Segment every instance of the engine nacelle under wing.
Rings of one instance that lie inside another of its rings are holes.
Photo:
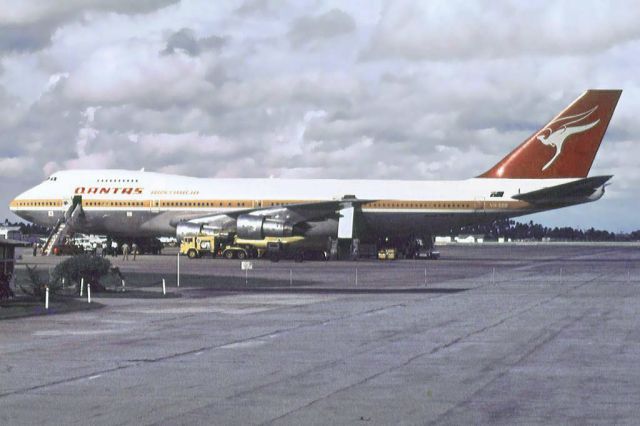
[[[220,229],[205,225],[205,224],[189,222],[182,222],[177,224],[176,229],[176,236],[178,240],[180,240],[185,237],[205,234],[206,235],[213,235],[219,233]]]
[[[238,237],[247,239],[260,240],[266,237],[289,237],[293,235],[293,224],[283,221],[266,218],[264,216],[242,215],[237,218],[237,233]]]

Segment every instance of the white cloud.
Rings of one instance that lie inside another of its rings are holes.
[[[9,157],[7,158],[0,158],[0,176],[4,178],[11,178],[17,174],[23,173],[25,169],[29,169],[33,167],[35,163],[31,158],[25,157]]]
[[[546,56],[588,54],[608,49],[618,44],[637,39],[640,34],[640,28],[637,24],[640,18],[640,12],[635,1],[604,2],[597,0],[581,0],[521,2],[517,0],[487,3],[482,1],[446,0],[434,0],[426,2],[403,1],[388,1],[370,44],[363,52],[364,59],[402,58],[413,60],[443,60],[477,58],[493,58],[535,55]]]
[[[339,9],[333,9],[316,16],[303,16],[293,21],[289,34],[289,38],[294,46],[299,47],[309,43],[318,42],[325,40],[331,40],[346,34],[353,32],[356,28],[355,22],[350,15]]]
[[[18,2],[9,0],[0,0],[0,51],[17,52],[27,52],[36,51],[48,46],[54,33],[68,23],[78,19],[83,19],[91,12],[105,13],[112,12],[128,15],[143,14],[160,9],[178,0],[139,0],[135,1],[123,0],[61,0],[55,1],[22,0]]]
[[[166,6],[176,0],[140,0],[133,2],[125,0],[59,0],[54,2],[34,0],[22,0],[18,2],[10,0],[0,0],[0,8],[3,12],[0,16],[0,24],[29,24],[51,19],[70,19],[82,12],[91,10],[110,11],[121,13],[142,13]]]
[[[66,95],[74,102],[98,104],[119,104],[133,102],[157,104],[165,101],[170,102],[181,101],[186,103],[202,91],[211,90],[210,86],[206,81],[206,67],[202,59],[184,55],[159,55],[160,46],[139,41],[132,41],[125,44],[102,48],[94,52],[72,72],[65,86]]]

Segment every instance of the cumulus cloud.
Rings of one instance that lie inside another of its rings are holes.
[[[315,42],[331,39],[353,32],[356,28],[355,21],[350,15],[339,9],[332,9],[324,13],[314,16],[304,16],[294,20],[288,34],[289,38],[294,46],[299,47]]]
[[[33,167],[34,162],[31,158],[27,157],[10,157],[6,158],[0,158],[0,177],[5,178],[10,178],[18,174],[22,173],[25,168]]]
[[[134,1],[118,0],[114,1],[106,0],[71,0],[51,1],[25,0],[18,2],[7,0],[0,0],[0,51],[32,51],[41,49],[49,44],[52,35],[60,27],[66,23],[83,17],[86,12],[112,12],[124,14],[137,14],[150,12],[176,2],[178,0],[140,0]]]
[[[176,0],[138,0],[134,2],[123,0],[61,0],[53,2],[34,0],[22,0],[18,2],[10,0],[0,0],[0,8],[3,12],[0,16],[0,24],[22,24],[40,22],[51,19],[62,21],[75,18],[81,13],[88,10],[107,11],[127,14],[146,13],[176,2]]]
[[[245,0],[241,5],[236,8],[235,13],[242,16],[261,15],[274,14],[282,10],[287,9],[289,5],[286,2],[278,0]]]
[[[200,39],[197,38],[193,30],[188,28],[183,28],[169,36],[166,47],[162,52],[164,54],[172,54],[177,51],[181,51],[190,56],[198,56],[202,50],[212,49],[216,50],[221,48],[226,42],[224,37],[216,36],[212,36]]]
[[[637,39],[640,34],[640,10],[632,0],[609,3],[596,0],[570,0],[559,2],[534,2],[506,1],[489,4],[485,2],[470,2],[462,0],[437,0],[425,2],[399,1],[388,2],[370,42],[361,54],[363,59],[372,60],[388,58],[402,58],[410,60],[444,60],[478,58],[496,58],[531,55],[549,56],[587,54],[608,49],[617,44]]]
[[[94,104],[99,103],[123,103],[134,102],[144,105],[157,105],[163,103],[188,102],[198,93],[207,89],[207,83],[205,79],[206,65],[202,60],[186,55],[159,55],[154,43],[149,43],[138,40],[131,40],[120,44],[116,44],[98,49],[89,55],[70,76],[64,87],[66,96],[72,100]]]

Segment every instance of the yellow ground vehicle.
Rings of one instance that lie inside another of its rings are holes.
[[[234,243],[241,246],[254,248],[257,252],[258,257],[260,257],[266,252],[267,252],[270,245],[277,244],[287,248],[296,247],[306,239],[301,236],[293,236],[291,237],[266,237],[261,240],[253,240],[237,238],[234,239]]]
[[[388,248],[386,249],[382,249],[378,251],[378,259],[381,260],[396,260],[397,256],[397,250],[394,248]]]
[[[233,242],[237,245],[245,247],[251,247],[255,252],[257,257],[264,257],[276,262],[282,259],[293,259],[298,262],[302,262],[305,259],[327,260],[327,256],[322,247],[318,245],[318,241],[313,241],[306,237],[302,236],[293,236],[289,237],[266,237],[261,240],[252,240],[236,238]]]
[[[204,235],[202,236],[195,236],[183,238],[180,245],[180,255],[186,255],[192,259],[204,256],[205,255],[211,255],[215,256],[216,250],[216,238],[213,236]]]
[[[229,236],[199,235],[197,236],[191,236],[183,238],[180,245],[180,255],[186,255],[192,259],[209,255],[213,257],[222,256],[228,259],[236,258],[240,259],[244,259],[248,257],[252,254],[250,249],[229,242]]]
[[[185,255],[192,259],[208,256],[216,257],[220,256],[229,259],[237,258],[241,259],[266,256],[273,260],[277,260],[281,258],[293,258],[300,261],[304,258],[305,254],[309,255],[315,249],[304,246],[307,242],[305,237],[299,236],[286,237],[282,238],[276,237],[267,237],[260,240],[242,239],[232,235],[226,234],[213,235],[199,234],[199,235],[184,237],[180,244],[180,254]]]

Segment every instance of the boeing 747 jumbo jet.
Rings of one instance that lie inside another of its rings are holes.
[[[604,194],[606,182],[613,176],[587,176],[621,94],[621,90],[589,90],[486,172],[474,178],[458,181],[422,181],[303,179],[214,179],[186,177],[141,171],[113,170],[72,170],[57,172],[38,185],[21,194],[10,203],[10,209],[23,219],[54,228],[46,246],[52,247],[66,235],[75,232],[111,235],[115,238],[162,236],[182,237],[204,233],[229,233],[245,240],[262,241],[270,237],[296,237],[326,245],[329,239],[357,239],[374,241],[382,236],[405,242],[418,236],[431,241],[430,235],[449,232],[452,227],[523,215],[598,200]]]

